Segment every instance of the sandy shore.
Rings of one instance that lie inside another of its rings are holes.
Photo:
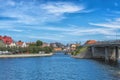
[[[0,55],[0,58],[16,58],[19,57],[17,58],[22,57],[37,57],[48,56],[52,56],[54,54],[52,53],[48,54],[18,54],[6,55]]]

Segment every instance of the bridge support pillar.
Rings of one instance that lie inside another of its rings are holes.
[[[109,62],[109,58],[108,47],[105,47],[105,63],[108,63]]]
[[[115,54],[114,61],[117,62],[119,58],[119,48],[117,46],[113,49],[115,49]]]
[[[95,51],[95,47],[91,47],[92,57],[94,58]]]

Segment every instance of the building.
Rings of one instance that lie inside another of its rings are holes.
[[[20,39],[20,41],[16,42],[17,47],[22,47],[22,46],[24,42],[23,43]]]
[[[80,43],[73,43],[75,44],[70,44],[70,51],[75,51],[80,45]]]
[[[28,47],[28,46],[24,41],[21,47]]]
[[[89,40],[85,42],[85,45],[95,44],[97,41],[95,40]]]
[[[56,48],[58,46],[54,43],[50,43],[50,45],[51,47]]]
[[[12,47],[16,47],[16,43],[14,42],[9,45],[7,46]]]
[[[54,51],[62,51],[62,48],[56,48],[58,47],[54,48]]]
[[[17,42],[16,43],[17,47],[28,47],[26,43],[21,41],[21,40]]]
[[[54,43],[50,43],[50,46],[54,48],[57,48],[55,47],[60,48],[64,48],[64,45],[62,43],[56,42]]]
[[[11,37],[7,36],[0,36],[0,40],[2,40],[5,44],[10,45],[12,42],[13,44],[13,39]]]
[[[49,47],[51,45],[49,43],[45,43],[45,41],[42,45],[42,47]]]
[[[70,47],[71,52],[72,51],[76,50],[77,46],[76,44],[71,44]]]

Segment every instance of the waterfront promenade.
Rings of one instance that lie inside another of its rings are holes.
[[[18,54],[6,55],[0,55],[0,58],[13,58],[26,57],[39,57],[48,56],[52,56],[53,54],[54,53],[51,53],[47,54]]]

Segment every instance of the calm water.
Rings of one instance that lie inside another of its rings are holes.
[[[51,57],[47,57],[29,58],[20,58],[4,59],[0,59],[0,80],[120,80],[120,72],[119,68],[107,65],[106,65],[103,63],[98,62],[93,60],[81,59],[76,59],[72,58],[67,55],[65,55],[62,53],[57,53],[57,54]]]

